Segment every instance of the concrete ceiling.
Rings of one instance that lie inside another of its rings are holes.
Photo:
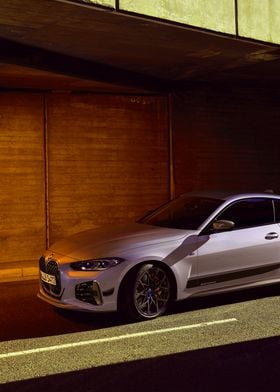
[[[110,9],[100,8],[88,5],[56,0],[0,0],[0,86],[5,88],[14,87],[7,83],[7,74],[13,75],[13,84],[26,89],[29,82],[29,88],[53,88],[107,91],[141,92],[167,91],[185,88],[192,82],[213,82],[244,81],[249,82],[280,83],[280,50],[278,46],[243,40],[230,36],[212,33],[180,25],[118,12]],[[65,75],[60,79],[54,75]]]

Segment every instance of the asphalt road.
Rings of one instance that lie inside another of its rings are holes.
[[[117,314],[96,315],[71,312],[56,311],[49,305],[36,298],[37,282],[0,283],[0,391],[102,391],[106,392],[117,391],[206,391],[272,391],[279,390],[280,378],[280,319],[279,311],[280,301],[280,287],[276,286],[245,291],[237,293],[190,300],[174,305],[169,314],[152,321],[133,324],[124,324]]]

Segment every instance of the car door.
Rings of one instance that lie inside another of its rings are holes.
[[[248,198],[233,203],[218,215],[215,219],[228,220],[233,221],[235,225],[234,229],[227,231],[219,231],[213,232],[211,227],[202,234],[210,237],[198,250],[198,262],[197,266],[198,274],[196,281],[197,286],[213,285],[216,286],[232,286],[255,281],[270,277],[279,272],[280,262],[280,226],[275,223],[274,214],[274,207],[271,199],[267,198]]]

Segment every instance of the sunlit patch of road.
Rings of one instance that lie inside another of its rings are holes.
[[[121,335],[104,338],[94,339],[82,341],[77,341],[75,342],[36,348],[32,349],[28,349],[20,351],[9,352],[4,354],[0,354],[0,359],[2,359],[40,353],[55,351],[72,348],[76,348],[89,345],[100,344],[105,343],[109,343],[117,341],[139,338],[160,334],[173,333],[185,330],[195,329],[196,328],[202,328],[215,325],[223,324],[237,321],[237,319],[233,318],[231,319],[219,320],[206,322],[202,323],[189,325],[185,325],[177,327],[146,331],[142,332]]]

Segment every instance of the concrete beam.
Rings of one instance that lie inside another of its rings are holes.
[[[235,34],[235,0],[152,0],[119,0],[119,9],[122,11],[127,11],[145,15],[177,22],[202,28],[230,34]]]
[[[138,88],[143,91],[143,90],[151,92],[164,93],[169,92],[173,85],[162,78],[146,75],[141,73],[127,70],[121,68],[92,61],[89,61],[30,46],[18,43],[0,38],[0,45],[1,49],[0,56],[0,62],[24,66],[55,73],[102,82],[120,86],[125,86]]]
[[[106,7],[115,8],[116,1],[114,0],[78,0],[79,3],[80,2],[87,3],[89,4],[98,5]],[[75,0],[76,1],[77,3],[77,0]]]
[[[152,0],[73,0],[71,1],[114,8],[116,11],[134,13],[140,15],[181,23],[186,25],[228,34],[237,36],[243,38],[248,38],[276,44],[280,44],[280,0]]]

